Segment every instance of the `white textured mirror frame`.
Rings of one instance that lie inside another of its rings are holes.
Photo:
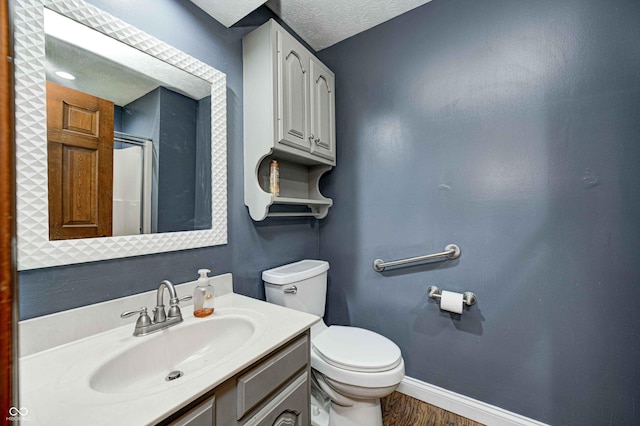
[[[226,96],[226,78],[225,74],[81,0],[16,0],[14,10],[16,166],[18,257],[18,269],[23,270],[133,256],[226,244],[227,239]],[[45,55],[44,11],[45,6],[201,78],[211,83],[212,115],[212,172],[212,229],[180,232],[56,241],[49,241],[48,219],[47,144],[45,74],[44,63]]]

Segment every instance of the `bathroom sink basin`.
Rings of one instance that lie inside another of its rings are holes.
[[[219,314],[217,310],[211,317],[202,319],[189,318],[180,324],[147,336],[131,338],[136,340],[133,345],[109,358],[96,369],[89,379],[89,385],[93,390],[104,393],[126,393],[141,392],[146,394],[162,391],[173,385],[197,376],[197,372],[204,368],[217,365],[227,360],[250,345],[253,339],[259,336],[261,317],[254,314]]]
[[[182,307],[183,323],[140,337],[133,336],[135,322],[134,318],[123,321],[122,325],[82,337],[20,358],[20,407],[28,407],[28,418],[23,419],[25,424],[46,425],[56,422],[71,426],[107,426],[123,424],[139,425],[158,424],[187,405],[231,379],[306,330],[318,320],[316,316],[287,309],[252,298],[233,293],[227,293],[217,297],[215,313],[207,318],[194,318],[191,305]],[[165,378],[180,369],[182,376],[168,382]],[[103,310],[86,314],[82,321],[91,321],[91,315],[104,314]],[[120,304],[109,311],[113,317],[122,309]],[[64,323],[83,328],[83,322],[72,323]],[[43,331],[38,330],[30,339],[38,338]]]

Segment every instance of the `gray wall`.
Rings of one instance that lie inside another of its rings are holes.
[[[161,117],[160,112],[161,108],[160,97],[161,93],[160,89],[155,89],[129,103],[123,107],[117,107],[120,111],[121,128],[117,130],[134,135],[151,139],[155,141],[159,140],[159,126]]]
[[[265,8],[237,27],[228,30],[187,0],[89,0],[89,2],[227,74],[228,210],[228,245],[222,246],[76,265],[19,272],[20,318],[24,319],[150,290],[156,288],[162,279],[169,279],[177,283],[196,279],[198,268],[210,268],[214,274],[233,272],[235,290],[242,294],[260,298],[264,297],[260,273],[265,269],[304,258],[318,256],[319,230],[313,219],[271,220],[256,224],[251,221],[243,201],[242,118],[242,62],[241,37],[271,17]]]
[[[122,121],[123,111],[121,106],[115,105],[114,106],[114,130],[117,131],[122,131]],[[116,146],[119,144],[115,144]],[[118,149],[120,148],[115,148]]]
[[[331,261],[327,320],[371,328],[396,341],[403,351],[407,375],[554,425],[640,425],[640,340],[638,336],[640,289],[640,166],[640,2],[619,0],[514,1],[510,0],[436,0],[409,13],[321,52],[320,57],[336,73],[338,166],[323,180],[325,193],[335,204],[321,227],[320,257]],[[374,258],[394,259],[441,251],[447,243],[457,243],[463,252],[459,260],[378,273],[370,267]],[[479,303],[460,317],[443,312],[424,294],[431,283],[452,291],[474,290]]]
[[[212,218],[211,205],[211,165],[204,161],[196,161],[195,189],[195,219],[194,230],[211,229]],[[211,97],[209,96],[198,101],[198,109],[196,147],[196,159],[211,158]]]
[[[158,232],[169,232],[193,230],[195,218],[196,174],[196,133],[198,110],[198,102],[190,98],[161,87],[160,92],[160,120],[158,192]],[[212,189],[209,184],[208,191]],[[210,167],[210,161],[206,161]]]
[[[149,138],[153,140],[152,201],[152,233],[172,232],[211,228],[211,184],[210,179],[211,159],[211,100],[210,96],[201,101],[194,100],[164,87],[158,87],[123,107],[116,107],[118,117],[122,117],[122,132]],[[207,176],[209,180],[199,179],[195,181],[197,177]],[[203,223],[196,226],[196,221]],[[196,211],[197,200],[199,204]]]

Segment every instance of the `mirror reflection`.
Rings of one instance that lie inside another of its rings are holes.
[[[49,238],[53,240],[211,229],[211,85],[206,81],[45,8],[48,159],[49,193]]]

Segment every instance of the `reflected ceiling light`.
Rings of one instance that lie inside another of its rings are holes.
[[[63,71],[56,71],[55,73],[58,77],[69,80],[75,80],[76,78],[75,76],[67,72]]]

